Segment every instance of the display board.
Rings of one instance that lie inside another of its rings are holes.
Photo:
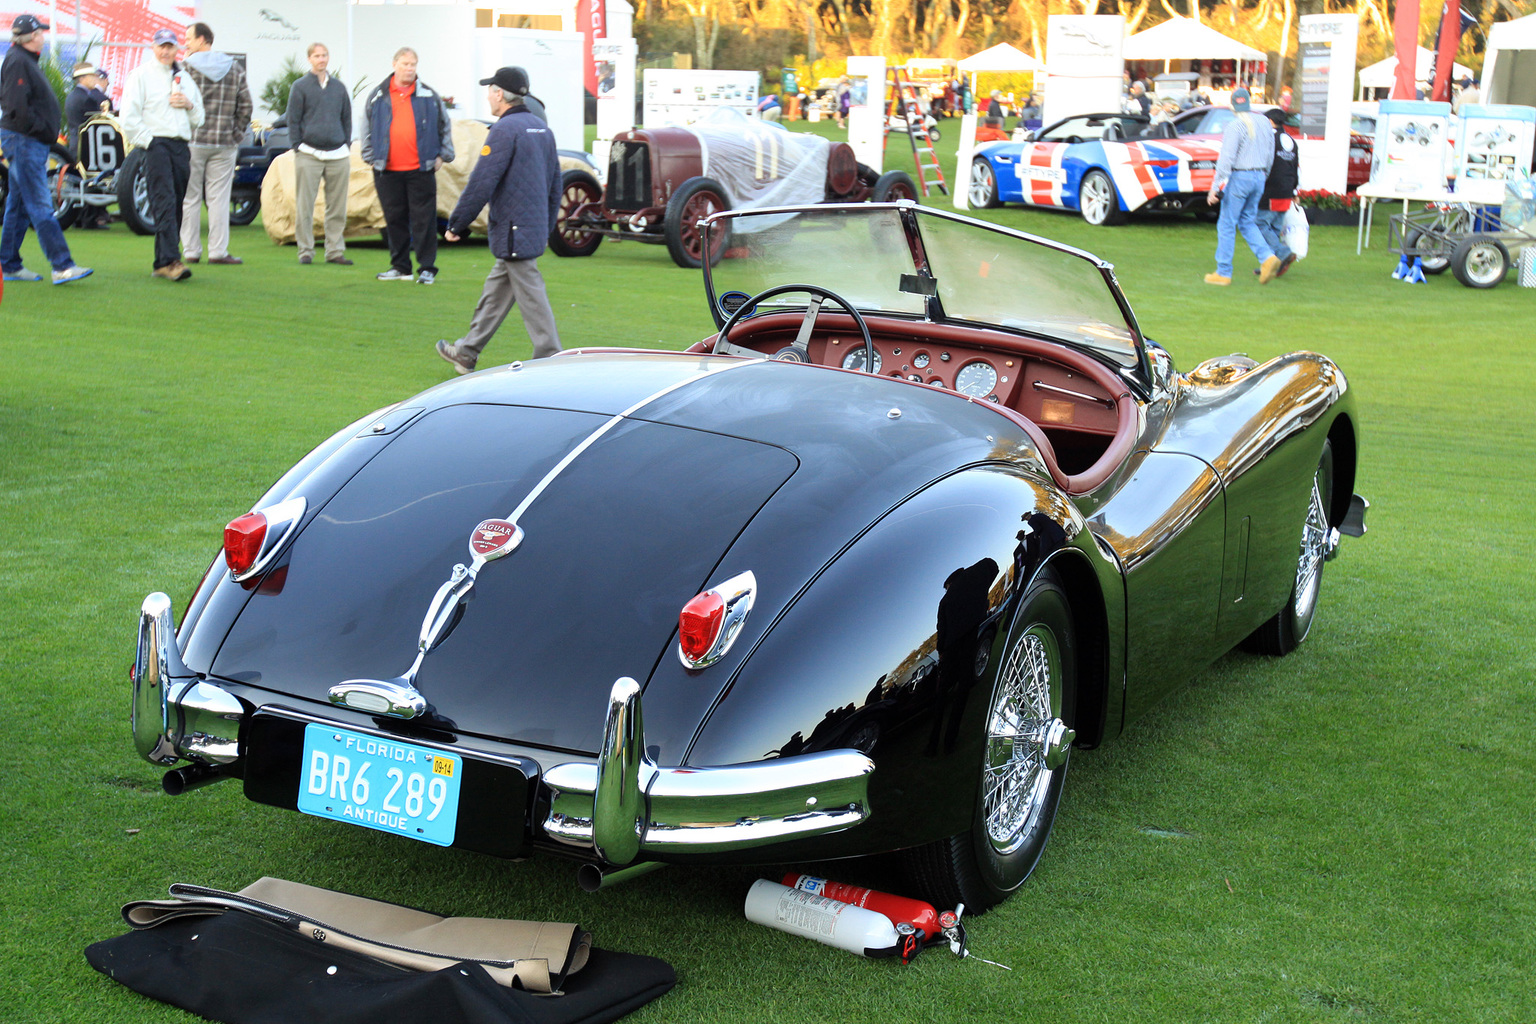
[[[1379,104],[1371,180],[1372,185],[1399,194],[1421,194],[1444,190],[1446,183],[1446,162],[1449,151],[1450,104],[1407,100],[1384,100]]]
[[[759,76],[757,72],[728,70],[646,69],[643,80],[643,124],[647,127],[690,124],[721,108],[735,109],[750,117],[757,117]]]
[[[1536,127],[1536,108],[1510,105],[1468,105],[1461,110],[1461,123],[1457,133],[1454,167],[1456,193],[1477,196],[1480,202],[1501,203],[1505,180],[1523,178],[1530,170]]]
[[[1299,188],[1320,189],[1342,194],[1347,190],[1351,114],[1350,107],[1355,71],[1359,17],[1353,14],[1303,15],[1298,25],[1300,77],[1299,113],[1303,138],[1298,140],[1299,166]]]
[[[1046,50],[1047,76],[1045,80],[1043,118],[1047,124],[1075,115],[1116,112],[1121,109],[1124,63],[1122,57],[1125,19],[1118,15],[1049,15]]]
[[[858,161],[878,171],[884,168],[886,73],[886,62],[884,56],[850,56],[847,60],[846,71],[851,83],[850,106],[848,120],[848,141]]]

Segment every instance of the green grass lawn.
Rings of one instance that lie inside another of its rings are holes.
[[[1048,1020],[1054,1022],[1528,1022],[1536,1016],[1530,969],[1536,958],[1536,742],[1532,738],[1533,506],[1530,362],[1536,294],[1508,282],[1489,293],[1464,289],[1448,274],[1420,287],[1393,282],[1383,244],[1357,258],[1352,228],[1315,229],[1311,256],[1274,284],[1259,288],[1242,260],[1230,289],[1206,287],[1214,229],[1185,219],[1092,230],[1074,216],[1006,209],[988,218],[1093,250],[1113,262],[1144,327],[1186,368],[1209,355],[1315,349],[1336,358],[1357,390],[1364,440],[1358,489],[1373,501],[1369,533],[1328,566],[1318,622],[1304,647],[1281,661],[1231,653],[1105,749],[1075,755],[1053,842],[1025,890],[972,926],[973,949],[1013,972],[931,951],[904,970],[745,923],[740,910],[752,869],[666,870],[591,896],[576,889],[572,865],[543,858],[515,865],[247,803],[229,782],[174,799],[160,794],[158,771],[135,756],[128,733],[128,678],[139,602],[163,588],[181,611],[229,521],[307,449],[346,423],[452,375],[430,346],[462,332],[491,259],[482,244],[445,248],[436,287],[374,282],[388,257],[377,245],[353,245],[357,267],[302,266],[255,227],[234,231],[243,267],[200,267],[185,285],[150,279],[151,241],[113,230],[68,236],[94,277],[69,287],[9,284],[0,307],[0,839],[4,1021],[192,1021],[96,975],[80,955],[86,944],[121,932],[118,905],[182,881],[234,889],[267,874],[457,914],[580,921],[604,947],[661,955],[678,968],[678,989],[635,1015],[636,1021]],[[672,267],[664,248],[606,242],[591,259],[541,261],[565,345],[686,345],[710,331],[698,275]],[[529,355],[529,345],[515,314],[485,355],[494,364]],[[848,866],[843,877],[881,879],[878,870]],[[28,264],[46,269],[29,238]]]

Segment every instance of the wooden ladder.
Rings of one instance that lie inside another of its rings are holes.
[[[943,195],[948,195],[949,191],[933,148],[933,143],[926,129],[925,116],[918,107],[916,87],[906,79],[900,66],[888,67],[887,86],[888,104],[887,117],[903,117],[912,151],[917,180],[925,198],[934,187]]]

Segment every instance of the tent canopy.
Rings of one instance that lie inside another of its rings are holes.
[[[1358,74],[1359,87],[1363,88],[1391,88],[1394,84],[1398,61],[1396,56],[1392,55],[1385,59],[1360,70]],[[1434,76],[1435,52],[1420,45],[1417,49],[1415,76],[1416,81],[1432,81]],[[1453,63],[1452,79],[1457,82],[1464,76],[1472,74],[1470,69],[1458,63]]]
[[[1494,24],[1488,34],[1487,51],[1484,64],[1481,96],[1484,103],[1513,104],[1536,106],[1536,14],[1522,18]]]
[[[1156,26],[1124,39],[1122,55],[1125,60],[1172,60],[1187,59],[1261,61],[1266,59],[1263,52],[1241,43],[1189,18],[1174,17]]]
[[[957,66],[959,70],[969,73],[980,72],[1043,72],[1046,68],[1041,62],[1008,43],[1003,42],[959,61]]]

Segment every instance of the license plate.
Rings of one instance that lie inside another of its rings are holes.
[[[305,727],[303,760],[297,805],[301,812],[405,836],[441,846],[450,846],[454,841],[463,761],[458,755],[397,740],[358,733],[313,722]]]

